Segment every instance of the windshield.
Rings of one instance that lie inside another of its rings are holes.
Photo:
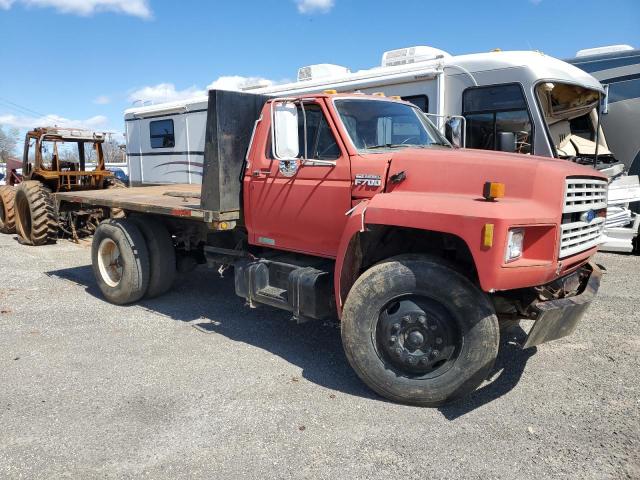
[[[397,102],[365,99],[339,99],[335,101],[336,108],[351,140],[360,153],[367,153],[405,147],[417,147],[424,148],[434,145],[451,146],[426,116],[415,107]]]

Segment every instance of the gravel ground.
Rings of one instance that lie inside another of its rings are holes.
[[[600,254],[597,259],[608,268],[599,296],[573,336],[525,352],[504,340],[494,376],[468,399],[440,409],[425,409],[391,404],[371,393],[350,369],[341,348],[338,328],[316,323],[293,325],[286,314],[266,307],[250,311],[233,292],[232,277],[221,279],[214,271],[200,270],[182,279],[172,294],[134,306],[120,307],[103,302],[93,283],[89,248],[64,241],[52,246],[32,248],[19,245],[11,235],[0,238],[0,478],[289,478],[574,478],[579,479],[640,478],[640,332],[640,257]]]

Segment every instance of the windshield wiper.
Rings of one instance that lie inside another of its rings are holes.
[[[393,144],[389,143],[387,144],[383,144],[366,147],[364,148],[367,150],[371,150],[385,148],[395,148],[408,147],[412,145],[402,144]]]

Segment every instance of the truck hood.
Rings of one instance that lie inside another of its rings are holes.
[[[566,177],[573,176],[598,178],[606,180],[605,176],[592,168],[576,164],[569,161],[543,157],[482,150],[430,148],[431,149],[407,149],[392,153],[385,192],[389,193],[398,192],[420,192],[434,194],[471,195],[481,198],[485,182],[499,182],[505,184],[505,198],[538,199],[545,196],[547,201],[554,199],[561,204],[563,200]],[[392,177],[403,171],[405,179],[394,184]]]

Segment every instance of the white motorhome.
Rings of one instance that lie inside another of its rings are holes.
[[[315,65],[299,68],[297,82],[274,86],[248,88],[244,91],[277,96],[319,92],[328,89],[344,92],[380,93],[390,96],[397,96],[414,103],[427,113],[443,129],[456,124],[451,117],[461,117],[461,144],[470,148],[502,150],[552,157],[565,158],[591,165],[597,156],[600,166],[614,160],[598,122],[598,106],[605,89],[594,77],[570,64],[535,51],[501,51],[455,56],[437,48],[418,46],[385,52],[380,67],[353,72],[345,67],[328,64]],[[131,179],[133,185],[163,183],[200,183],[202,176],[207,99],[203,97],[183,102],[130,109],[125,112]]]

